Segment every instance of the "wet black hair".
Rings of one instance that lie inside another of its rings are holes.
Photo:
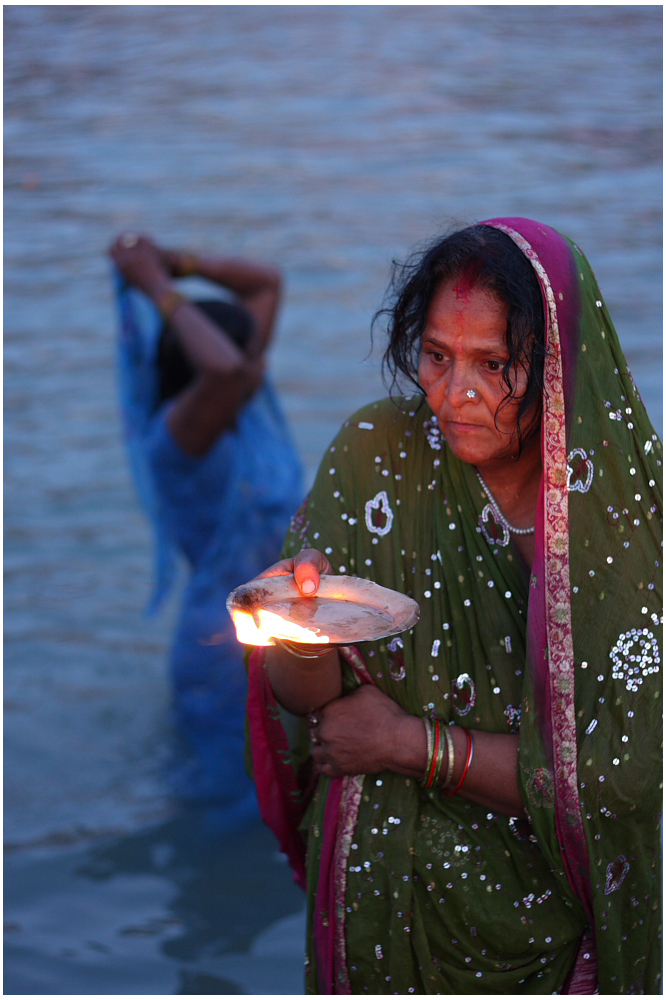
[[[508,359],[501,372],[507,392],[497,411],[516,395],[513,373],[516,366],[522,367],[528,376],[527,387],[518,407],[517,422],[520,449],[524,441],[520,426],[521,419],[541,396],[544,390],[543,371],[546,353],[544,312],[541,289],[531,264],[509,236],[489,226],[474,225],[441,238],[418,250],[404,263],[394,262],[386,303],[375,315],[372,327],[381,317],[386,319],[388,343],[383,359],[383,373],[392,392],[402,374],[418,388],[418,365],[422,335],[432,297],[442,284],[467,276],[471,286],[482,288],[508,307],[506,335]]]
[[[164,323],[159,338],[156,363],[158,374],[158,394],[155,408],[182,391],[195,377],[196,371],[183,350],[176,335],[168,323]],[[197,306],[201,311],[228,335],[242,351],[246,348],[254,329],[254,321],[247,309],[235,303],[215,299],[194,301],[193,305]]]

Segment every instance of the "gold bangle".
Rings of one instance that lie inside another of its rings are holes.
[[[274,636],[272,637],[277,645],[298,658],[307,659],[316,659],[328,653],[333,647],[326,645],[321,647],[315,652],[309,652],[307,653],[300,651],[304,648],[313,648],[306,645],[305,647],[292,641],[279,638]]]
[[[426,750],[426,765],[421,784],[425,786],[431,768],[433,747],[433,736],[432,723],[429,718],[424,716],[423,720],[426,732],[427,747]]]
[[[196,273],[199,265],[198,257],[193,253],[185,251],[179,255],[177,274],[178,277],[186,277]]]
[[[435,788],[439,783],[444,754],[445,738],[446,735],[444,723],[440,720],[436,720],[434,724],[439,728],[439,736],[437,757],[432,783]]]
[[[455,762],[455,751],[453,741],[449,731],[449,727],[445,725],[444,730],[447,746],[448,757],[447,762],[447,769],[445,781],[443,782],[442,787],[445,790],[449,788],[452,783],[453,773]]]
[[[156,298],[156,305],[159,312],[165,322],[169,323],[176,309],[182,304],[188,301],[182,294],[173,289],[169,289]]]

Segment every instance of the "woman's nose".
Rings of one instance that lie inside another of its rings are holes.
[[[462,366],[453,366],[449,372],[448,384],[446,388],[446,395],[449,406],[457,409],[474,398],[477,395],[473,385],[474,380],[470,371]]]

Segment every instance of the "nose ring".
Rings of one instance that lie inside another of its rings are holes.
[[[468,398],[472,399],[476,397],[476,391],[473,389],[468,389],[466,394]]]

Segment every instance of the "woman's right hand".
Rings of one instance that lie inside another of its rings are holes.
[[[109,248],[109,255],[129,284],[140,289],[152,297],[170,287],[170,275],[162,260],[161,253],[148,237],[122,233]]]
[[[291,642],[281,640],[278,646],[267,647],[265,655],[269,681],[278,702],[291,713],[298,716],[304,716],[342,695],[342,676],[339,656],[336,648],[317,644],[306,644],[298,643],[296,649],[291,648]],[[321,575],[331,573],[332,567],[325,555],[314,549],[305,549],[292,558],[281,560],[262,572],[257,579],[276,576],[293,575],[300,592],[305,597],[312,597],[318,589]]]
[[[262,572],[258,578],[287,575],[293,575],[300,592],[307,597],[313,596],[319,587],[320,575],[332,573],[332,567],[326,556],[316,549],[304,549],[292,558],[281,560]]]

